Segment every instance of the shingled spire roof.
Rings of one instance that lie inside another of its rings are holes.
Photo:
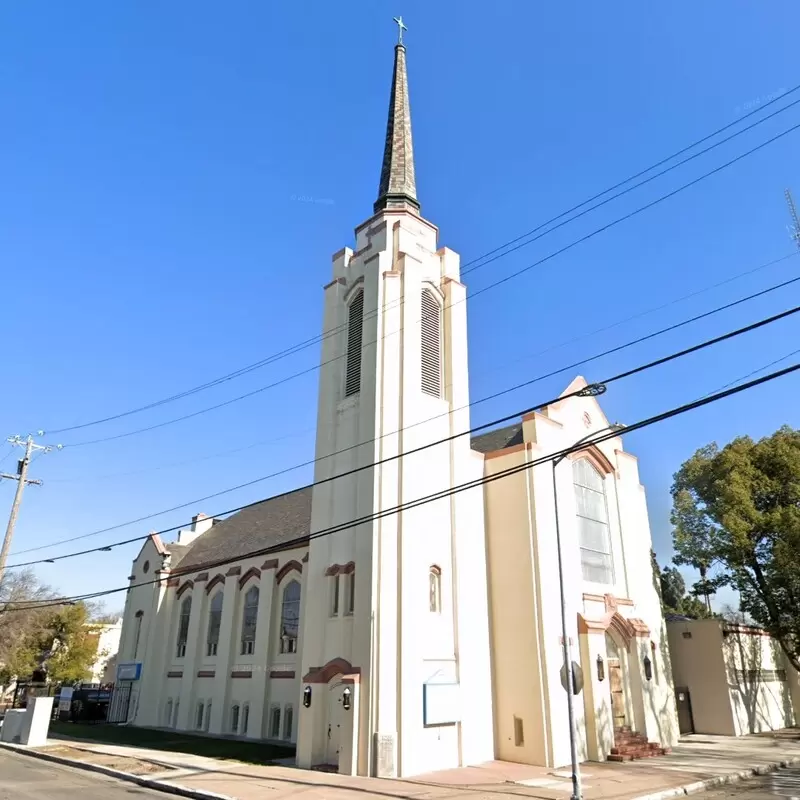
[[[374,205],[375,213],[387,209],[404,209],[419,213],[421,208],[416,195],[416,188],[407,75],[405,53],[405,48],[401,43],[395,46],[395,57],[384,153],[380,181],[378,198]]]

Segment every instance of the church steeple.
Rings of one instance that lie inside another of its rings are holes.
[[[404,209],[419,214],[420,206],[416,194],[416,188],[406,61],[405,48],[402,42],[402,33],[405,28],[401,18],[394,20],[399,24],[400,40],[395,49],[394,68],[387,125],[384,155],[381,172],[378,197],[374,205],[375,213],[388,209]]]

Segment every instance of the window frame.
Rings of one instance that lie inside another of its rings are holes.
[[[231,705],[229,724],[231,733],[238,734],[241,717],[241,707],[237,702]]]
[[[258,627],[258,610],[260,599],[260,588],[257,584],[253,584],[243,596],[242,607],[242,615],[240,637],[240,651],[241,655],[253,655],[255,651],[255,643]],[[253,609],[253,614],[252,626],[248,626],[248,609]],[[255,597],[255,603],[248,604],[248,597]],[[248,627],[252,628],[252,635],[249,634]]]
[[[144,613],[142,610],[138,610],[135,615],[135,623],[132,656],[132,660],[136,662],[139,647]]]
[[[345,586],[344,584],[345,599],[343,611],[343,615],[347,617],[351,617],[354,615],[355,601],[355,572],[354,570],[345,575]]]
[[[431,286],[423,285],[420,294],[420,385],[422,393],[437,399],[443,399],[443,387],[444,381],[443,374],[444,357],[443,344],[443,307],[440,297]],[[435,336],[435,363],[429,363],[430,359],[434,354],[431,339]],[[433,382],[434,371],[436,375],[436,386],[434,391]],[[429,308],[426,309],[426,300],[429,300]],[[432,321],[435,321],[435,331],[432,326]],[[435,305],[436,311],[432,313]]]
[[[346,306],[345,368],[343,394],[345,399],[359,395],[361,388],[363,352],[364,304],[365,295],[363,286],[359,286],[348,300]],[[360,304],[361,315],[357,325],[354,309],[355,304]]]
[[[429,613],[434,614],[442,614],[442,569],[437,565],[434,564],[429,567],[428,573],[429,583],[428,587],[429,591]]]
[[[330,577],[330,583],[329,616],[332,618],[339,616],[340,606],[340,576],[338,572]]]
[[[283,739],[290,741],[292,737],[294,722],[293,717],[294,711],[293,704],[286,704],[283,711],[281,728],[283,732]]]
[[[192,596],[190,594],[182,600],[179,608],[178,627],[176,647],[176,658],[185,658],[192,610]]]
[[[614,587],[616,580],[616,574],[607,489],[607,475],[597,467],[591,458],[584,456],[572,460],[572,471],[573,493],[575,505],[575,514],[577,529],[577,542],[579,550],[582,580],[593,585]],[[604,520],[598,520],[580,513],[580,508],[578,499],[579,489],[584,492],[593,492],[602,496],[602,505]],[[582,537],[582,524],[580,520],[586,520],[591,523],[604,526],[606,552],[598,549],[584,545]],[[585,569],[598,569],[595,565],[584,564],[584,553],[589,553],[607,558],[607,580],[598,581],[586,576]],[[578,472],[584,466],[598,477],[600,489],[580,483]]]
[[[282,719],[281,706],[277,704],[270,705],[269,718],[269,732],[268,739],[279,740],[281,737],[281,725]]]
[[[278,645],[279,653],[283,655],[296,654],[298,651],[298,647],[300,627],[300,615],[302,595],[302,584],[296,578],[292,578],[283,586],[281,594],[280,614],[278,627],[278,632],[279,640]],[[287,604],[296,605],[296,611],[295,632],[294,636],[285,635],[286,627],[286,610]],[[297,588],[297,599],[287,600],[287,594],[294,584]]]
[[[218,655],[218,648],[221,629],[222,614],[224,602],[224,592],[221,590],[215,593],[209,604],[206,643],[206,657],[212,657]],[[216,615],[215,638],[212,639],[212,624]],[[215,609],[215,604],[219,599],[219,606]]]

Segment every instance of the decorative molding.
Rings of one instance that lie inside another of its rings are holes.
[[[279,564],[279,559],[269,559],[262,564],[261,568],[262,572],[266,570],[273,569],[277,569]]]
[[[255,567],[251,567],[240,577],[239,582],[239,588],[242,589],[247,582],[251,578],[255,577],[260,579],[261,575],[261,571]]]
[[[244,679],[248,679],[252,678],[252,671],[245,671],[235,670],[230,673],[230,678]]]
[[[225,584],[225,577],[221,573],[217,573],[211,581],[209,581],[205,589],[206,594],[210,594],[211,591],[219,584]]]
[[[167,674],[167,678],[182,678],[183,676],[183,671],[181,670],[177,670],[173,671],[168,671]]]
[[[586,448],[569,453],[567,457],[573,461],[585,459],[591,462],[598,471],[607,475],[611,474],[616,475],[616,470],[607,456],[594,445],[589,445]]]
[[[180,578],[176,577],[172,578],[168,578],[166,581],[166,586],[169,587],[175,587],[179,585],[180,583]]]
[[[355,563],[351,561],[346,564],[334,564],[327,568],[325,572],[325,576],[333,576],[341,574],[344,575],[353,573],[355,570]]]
[[[193,580],[187,580],[177,589],[176,597],[179,598],[189,589],[193,588]]]
[[[216,674],[216,670],[199,670],[197,673],[197,678],[214,678]]]
[[[346,281],[343,277],[339,277],[334,279],[323,287],[323,290],[326,291],[334,286],[339,285],[346,285]],[[334,256],[333,260],[336,260],[337,257],[344,254],[344,249]]]
[[[284,564],[276,574],[275,578],[276,582],[281,582],[286,575],[293,570],[302,573],[302,564],[295,560],[290,560]]]
[[[195,576],[194,581],[196,583],[208,581],[209,577],[208,572],[201,572]]]
[[[583,593],[582,598],[585,601],[596,602],[603,603],[606,607],[606,611],[610,610],[605,598],[609,597],[613,597],[613,595],[603,595],[588,593]],[[616,604],[622,606],[633,606],[634,604],[633,600],[626,598],[615,597]]]
[[[302,556],[301,562],[304,564],[308,562],[309,560],[309,554],[307,551],[303,557]]]
[[[161,555],[167,555],[169,554],[168,550],[163,543],[161,539],[159,534],[151,533],[149,536],[150,540],[152,540],[157,551]]]
[[[334,658],[322,667],[312,667],[302,680],[306,683],[326,684],[337,675],[342,675],[343,682],[356,683],[360,681],[361,670],[357,667],[353,667],[348,661],[342,658]]]
[[[241,566],[235,566],[230,568],[226,574],[226,576],[237,576],[241,574],[242,570]]]
[[[294,670],[271,670],[269,676],[272,679],[293,679],[297,676]]]
[[[578,614],[578,629],[580,634],[604,634],[609,630],[613,630],[622,641],[625,649],[629,648],[632,639],[639,637],[650,637],[649,628],[643,620],[636,618],[626,619],[617,611],[607,613],[604,617],[597,619],[586,618],[583,614]]]

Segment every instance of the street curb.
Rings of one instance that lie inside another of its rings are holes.
[[[136,784],[142,787],[196,800],[238,800],[234,797],[207,791],[191,789],[159,780],[151,779],[112,769],[104,766],[75,760],[6,743],[0,743],[0,749],[65,766],[101,774],[118,780]]]
[[[634,797],[629,800],[665,800],[708,790],[719,786],[733,784],[760,775],[765,775],[790,766],[800,763],[800,756],[775,762],[771,762],[736,772],[671,788],[663,791]]]

